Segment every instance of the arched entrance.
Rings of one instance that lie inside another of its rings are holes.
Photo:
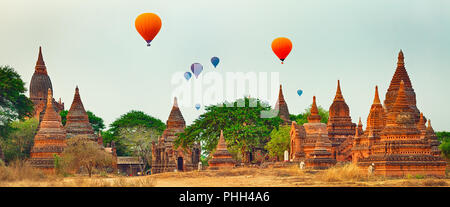
[[[178,157],[177,160],[177,170],[179,171],[183,171],[183,158],[182,157]]]

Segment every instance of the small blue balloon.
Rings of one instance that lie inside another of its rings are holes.
[[[200,108],[200,104],[196,104],[195,107],[198,111]]]
[[[212,57],[211,60],[211,62],[215,68],[216,68],[216,67],[218,64],[220,60],[218,57]]]
[[[187,79],[185,80],[189,80],[192,76],[193,75],[189,72],[185,72],[187,73],[184,73],[184,77]]]
[[[300,97],[302,95],[303,91],[299,89],[298,91],[297,89],[297,93]]]

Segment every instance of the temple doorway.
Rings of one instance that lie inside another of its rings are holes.
[[[179,171],[183,171],[183,158],[182,157],[178,157],[177,162],[177,170]]]

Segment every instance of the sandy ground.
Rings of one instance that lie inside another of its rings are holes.
[[[25,187],[29,186],[46,187],[334,187],[380,187],[421,186],[439,186],[446,187],[450,185],[450,178],[432,178],[424,177],[394,178],[357,176],[337,177],[329,178],[321,171],[305,171],[293,168],[271,168],[267,169],[249,168],[239,168],[230,170],[191,172],[177,172],[135,177],[125,177],[113,176],[101,177],[97,176],[90,178],[86,176],[63,177],[52,177],[41,180],[26,180],[10,182],[0,182],[0,186],[12,186]]]

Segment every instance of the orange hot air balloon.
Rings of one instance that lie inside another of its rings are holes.
[[[287,38],[283,37],[279,37],[279,38],[274,39],[271,46],[273,51],[282,62],[281,61],[282,65],[285,59],[289,54],[292,48],[292,42]]]
[[[135,21],[135,25],[136,29],[143,38],[147,43],[147,46],[150,46],[150,43],[158,33],[160,31],[161,25],[161,20],[158,15],[157,15],[153,13],[142,13],[137,17]]]

